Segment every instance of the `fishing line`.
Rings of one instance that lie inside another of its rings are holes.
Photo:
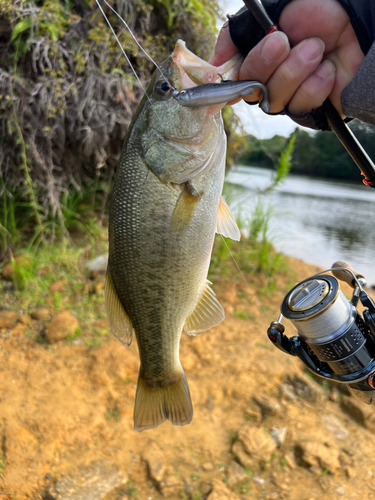
[[[103,16],[111,30],[121,50],[136,78],[147,97],[149,99],[147,95],[146,90],[143,85],[136,72],[120,42],[113,28],[108,19],[101,6],[99,2],[99,0],[95,0]]]
[[[162,71],[158,64],[154,61],[152,57],[147,53],[135,36],[126,22],[119,14],[106,0],[102,0],[115,14],[121,21],[124,25],[130,34],[137,45],[149,60],[151,62],[152,62],[161,73],[164,76]]]
[[[246,285],[249,289],[250,291],[251,289],[251,288],[243,273],[238,264],[228,245],[227,244],[223,235],[220,235],[224,244],[228,251],[240,274]],[[256,306],[259,311],[261,315],[261,316],[265,317],[261,309],[257,304]]]

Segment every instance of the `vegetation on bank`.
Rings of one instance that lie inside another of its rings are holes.
[[[94,0],[69,1],[65,0],[0,0],[0,256],[9,247],[31,239],[52,239],[79,225],[82,205],[97,216],[104,214],[112,179],[128,125],[143,94],[143,90],[123,57],[115,39]],[[216,39],[216,25],[219,8],[219,0],[145,0],[124,0],[111,3],[118,13],[124,18],[143,47],[156,61],[161,62],[171,53],[177,38],[185,40],[189,48],[203,58],[209,57]],[[143,86],[147,83],[154,68],[136,44],[118,17],[102,2],[103,7]],[[239,141],[235,132],[237,122],[232,110],[226,110],[225,115],[230,154],[239,148]]]
[[[347,180],[361,180],[361,175],[358,168],[333,132],[319,132],[315,134],[309,133],[297,127],[295,131],[296,139],[291,161],[291,173]],[[247,136],[245,150],[238,160],[241,164],[272,168],[275,160],[283,149],[288,139],[277,135],[270,139],[260,140],[252,136]],[[375,127],[356,120],[348,124],[371,158],[375,160]]]

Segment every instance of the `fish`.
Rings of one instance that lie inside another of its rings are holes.
[[[179,358],[179,345],[182,331],[194,336],[221,323],[224,319],[224,311],[215,294],[207,277],[215,232],[239,241],[240,233],[232,213],[222,196],[225,171],[226,139],[221,114],[222,104],[192,108],[181,106],[173,97],[173,92],[203,84],[219,82],[223,78],[235,79],[241,63],[241,56],[237,55],[220,67],[215,67],[190,52],[183,41],[179,40],[172,54],[155,71],[130,125],[119,160],[109,206],[109,255],[105,289],[105,304],[112,333],[125,345],[131,345],[134,332],[139,349],[140,365],[134,409],[134,429],[138,432],[156,427],[166,420],[177,426],[189,424],[194,416],[188,383]]]

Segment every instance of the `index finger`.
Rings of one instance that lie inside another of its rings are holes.
[[[239,51],[232,41],[229,31],[229,26],[228,21],[223,25],[220,31],[213,54],[210,58],[208,62],[215,66],[219,66],[233,57]]]

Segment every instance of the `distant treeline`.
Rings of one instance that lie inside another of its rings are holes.
[[[291,172],[294,173],[322,177],[336,178],[350,180],[357,180],[360,176],[360,171],[333,132],[320,132],[313,134],[297,128],[295,132],[297,136],[292,157],[292,165]],[[288,138],[276,135],[270,139],[260,140],[251,135],[247,137],[245,149],[237,163],[272,168],[286,144]],[[348,124],[371,158],[375,160],[375,127],[355,120]]]

